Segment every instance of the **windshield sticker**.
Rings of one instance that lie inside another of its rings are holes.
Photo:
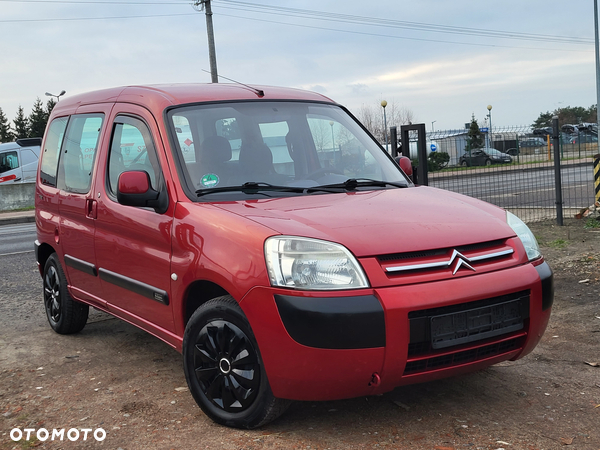
[[[207,174],[202,177],[201,181],[201,185],[206,188],[211,188],[217,186],[219,183],[219,177],[215,174],[210,173],[212,174]]]

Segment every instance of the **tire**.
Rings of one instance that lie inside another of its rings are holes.
[[[274,420],[284,412],[291,402],[273,397],[257,344],[249,324],[237,302],[230,296],[224,296],[208,301],[197,309],[191,317],[185,329],[183,341],[183,356],[185,376],[192,395],[199,406],[207,416],[217,423],[231,427],[251,429],[259,427]]]
[[[70,295],[67,288],[67,281],[57,256],[54,252],[48,259],[44,267],[43,286],[44,305],[49,323],[53,330],[60,334],[71,334],[79,332],[85,327],[89,312],[89,305],[75,301]]]
[[[492,164],[491,160],[489,159],[488,158],[485,162],[486,167],[487,166],[491,166]]]
[[[468,165],[467,161],[465,160],[464,159],[461,163],[462,168],[463,167],[467,167]]]

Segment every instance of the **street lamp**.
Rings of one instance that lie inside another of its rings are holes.
[[[52,94],[48,92],[45,93],[46,96],[55,97],[56,97],[57,103],[59,100],[59,98],[65,94],[67,93],[65,92],[67,91],[63,90],[58,95]]]
[[[488,111],[489,127],[489,131],[488,131],[490,147],[493,147],[492,143],[493,139],[492,134],[492,119],[491,115],[492,105],[488,105],[487,107]]]
[[[388,151],[388,147],[387,130],[387,126],[386,111],[385,109],[387,105],[387,101],[383,100],[381,102],[382,109],[383,107],[384,119],[384,131],[385,139],[386,151]]]
[[[332,141],[332,145],[334,153],[335,151],[335,146],[334,133],[333,126],[334,128],[334,123],[335,122],[331,121],[329,123],[331,127]]]

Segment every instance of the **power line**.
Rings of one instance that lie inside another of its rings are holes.
[[[238,16],[220,13],[219,16],[229,17],[256,21],[288,26],[292,26],[313,29],[346,33],[376,37],[380,37],[427,42],[473,46],[514,49],[539,50],[547,50],[547,48],[515,46],[511,46],[491,44],[464,42],[441,40],[400,36],[373,33],[338,29],[324,27],[304,25],[278,21],[263,19]],[[554,48],[553,51],[574,52],[589,52],[592,50],[580,50],[558,49]]]

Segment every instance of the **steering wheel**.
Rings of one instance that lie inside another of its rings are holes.
[[[310,179],[315,181],[321,176],[326,174],[331,173],[342,175],[344,175],[345,174],[341,171],[336,169],[325,167],[323,167],[312,172],[305,177],[306,179]]]

